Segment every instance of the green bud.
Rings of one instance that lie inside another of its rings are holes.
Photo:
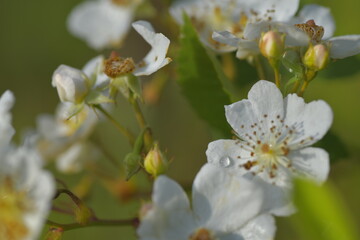
[[[167,159],[163,153],[160,150],[157,144],[155,144],[153,148],[149,152],[145,158],[144,163],[145,170],[154,177],[156,177],[161,174],[165,173],[165,172],[168,168],[169,163]]]
[[[318,44],[314,46],[310,45],[303,58],[303,62],[306,67],[314,71],[318,71],[324,69],[327,65],[328,64],[330,59],[329,54],[330,56],[329,49],[323,44]]]
[[[279,59],[282,55],[284,53],[285,45],[285,34],[280,33],[275,31],[269,31],[267,32],[262,34],[261,38],[259,42],[259,47],[261,54],[267,58],[274,59]]]

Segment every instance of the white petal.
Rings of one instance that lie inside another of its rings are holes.
[[[191,233],[196,227],[190,207],[189,201],[183,189],[174,181],[165,176],[159,176],[154,183],[154,189],[152,197],[153,202],[153,206],[142,220],[137,230],[137,233],[141,240],[148,240],[153,239],[162,240],[166,240],[170,239],[179,240],[187,239]]]
[[[329,8],[325,7],[315,4],[308,4],[310,5],[305,5],[300,12],[299,15],[298,23],[304,23],[309,20],[314,20],[316,25],[324,27],[324,34],[323,39],[327,39],[334,35],[335,27],[335,22]]]
[[[137,21],[132,24],[135,30],[143,37],[145,41],[149,43],[152,49],[150,51],[145,57],[139,67],[134,70],[134,75],[138,76],[149,75],[155,72],[159,69],[168,64],[172,60],[166,56],[170,42],[168,38],[161,33],[155,33],[154,29],[148,22],[144,21]]]
[[[236,169],[240,173],[245,174],[247,171],[243,168],[239,167],[240,164],[244,163],[245,160],[240,159],[239,157],[247,159],[246,158],[250,157],[250,152],[243,149],[239,146],[235,140],[218,140],[216,141],[210,142],[206,151],[207,159],[209,163],[220,168]]]
[[[255,41],[245,40],[241,39],[241,40],[239,43],[239,45],[236,53],[236,57],[239,59],[245,59],[252,56],[256,55],[260,53],[257,42]]]
[[[334,37],[330,39],[329,38],[330,48],[330,54],[331,58],[336,59],[340,59],[348,57],[359,54],[360,52],[360,35],[347,35],[345,36]]]
[[[273,82],[262,80],[255,83],[248,93],[248,98],[252,104],[255,116],[258,116],[259,121],[263,121],[264,126],[267,130],[271,125],[277,125],[281,122],[275,120],[275,124],[271,123],[271,120],[282,119],[284,115],[284,110],[283,97],[280,91]]]
[[[270,240],[274,239],[276,230],[275,220],[271,215],[267,215],[263,214],[265,215],[261,215],[250,221],[242,228],[240,232],[244,239],[245,240]]]
[[[234,103],[230,105],[225,106],[225,113],[227,121],[236,132],[239,136],[241,136],[245,134],[250,132],[252,128],[251,127],[253,124],[258,122],[258,117],[254,112],[252,103],[248,100],[246,99]]]
[[[255,18],[253,19],[260,18],[267,21],[269,17],[275,21],[285,21],[294,16],[294,15],[298,9],[299,4],[299,0],[269,0],[265,1],[261,0],[250,0],[252,1],[244,0],[239,1],[239,7],[244,7],[248,12],[248,16]],[[257,15],[251,14],[251,10],[257,12]]]
[[[260,180],[252,180],[244,178],[234,171],[230,172],[209,164],[205,164],[196,176],[193,186],[193,210],[199,220],[201,225],[205,225],[207,228],[221,232],[231,232],[239,229],[254,217],[265,212],[269,212],[275,206],[279,203],[272,200],[273,195],[279,195],[280,191],[278,187],[268,184]]]
[[[64,65],[60,65],[53,74],[52,79],[52,86],[56,87],[58,92],[59,97],[62,102],[67,102],[78,103],[82,101],[88,92],[89,88],[89,84],[87,79],[83,72],[77,69]]]
[[[104,57],[101,55],[92,59],[88,62],[86,64],[83,68],[82,70],[89,79],[91,80],[93,88],[102,88],[109,84],[109,79],[105,73],[104,72]]]
[[[129,30],[131,22],[133,18],[133,7],[122,7],[111,3],[111,1],[85,1],[76,7],[70,14],[68,18],[68,30],[74,35],[86,41],[89,46],[96,49],[100,49],[114,45],[118,45],[123,39]]]
[[[329,173],[329,157],[328,153],[324,150],[319,148],[309,148],[302,149],[297,151],[292,151],[289,155],[289,157],[292,161],[293,166],[298,172],[302,176],[308,177],[320,183],[324,182],[327,178]]]
[[[212,38],[218,42],[229,45],[234,47],[238,47],[238,46],[240,39],[231,33],[227,31],[223,31],[219,32],[220,31],[216,31],[212,33]]]
[[[7,90],[7,91],[3,93],[0,99],[0,114],[1,118],[0,123],[0,157],[8,147],[11,140],[15,132],[14,128],[13,128],[11,123],[12,119],[12,115],[10,111],[10,110],[13,106],[15,101],[15,97],[11,91]]]
[[[301,146],[301,147],[310,145],[322,138],[326,133],[329,129],[332,123],[333,117],[333,113],[329,105],[325,102],[321,100],[311,102],[307,104],[305,103],[303,98],[299,97],[295,94],[289,94],[285,99],[285,111],[286,113],[285,122],[288,126],[292,126],[295,124],[300,126],[299,130],[302,132],[289,144],[299,143],[302,140],[306,140]],[[314,140],[309,140],[310,136]]]

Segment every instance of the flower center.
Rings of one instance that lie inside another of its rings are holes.
[[[319,43],[321,40],[324,34],[324,28],[321,26],[316,25],[314,20],[309,20],[305,23],[301,24],[295,24],[295,26],[303,31],[310,37],[313,42]]]
[[[125,74],[129,74],[135,70],[135,64],[132,58],[121,58],[118,56],[112,54],[112,56],[110,56],[110,58],[105,61],[105,71],[104,69],[105,74],[111,78],[115,78]]]
[[[212,233],[207,229],[203,228],[201,228],[197,230],[192,234],[190,235],[189,240],[216,240]]]
[[[24,212],[31,210],[30,205],[25,192],[20,192],[13,188],[13,184],[10,178],[5,178],[0,184],[0,207],[1,211],[0,218],[0,239],[17,240],[24,239],[29,234],[29,230],[24,222]]]
[[[238,166],[256,174],[264,171],[272,178],[276,177],[279,168],[294,170],[292,166],[292,160],[288,157],[292,149],[297,149],[310,142],[313,142],[314,138],[312,137],[304,138],[303,123],[295,123],[291,126],[285,125],[283,119],[279,114],[272,121],[266,113],[260,122],[254,123],[249,126],[241,126],[246,133],[238,137],[240,138],[235,143],[244,150],[241,155],[237,156],[238,160],[244,162]]]

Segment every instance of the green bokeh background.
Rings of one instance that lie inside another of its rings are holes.
[[[42,113],[53,113],[58,102],[56,90],[51,86],[51,77],[54,70],[61,64],[66,64],[80,69],[91,58],[97,56],[99,53],[87,47],[85,43],[69,34],[66,29],[66,18],[71,9],[81,1],[77,0],[63,0],[59,1],[45,0],[0,0],[0,93],[10,88],[16,96],[16,104],[13,110],[13,123],[17,131],[15,140],[19,141],[24,130],[35,127],[36,117]],[[360,225],[360,210],[358,206],[360,201],[360,64],[360,56],[355,56],[344,64],[339,62],[331,64],[333,76],[346,75],[342,77],[319,77],[311,85],[306,95],[307,102],[314,99],[323,99],[329,103],[334,110],[335,116],[332,130],[345,143],[349,153],[349,157],[333,163],[331,170],[330,177],[340,193],[358,225]],[[199,119],[182,96],[179,89],[174,81],[169,81],[166,86],[160,101],[157,105],[148,106],[145,111],[156,137],[174,160],[168,175],[182,183],[191,183],[196,173],[205,162],[205,151],[208,143],[213,140],[205,123]],[[312,1],[308,0],[300,3],[317,3],[331,7],[337,26],[335,35],[360,34],[360,0],[332,0]],[[96,183],[94,193],[89,200],[89,204],[101,218],[123,218],[135,216],[139,202],[119,203],[103,188]],[[95,227],[67,232],[63,239],[137,239],[131,227],[116,228]],[[122,159],[129,149],[123,138],[117,134],[107,122],[102,122],[97,130],[97,134],[102,138],[110,150],[118,159]],[[145,54],[146,46],[140,51],[143,41],[132,31],[120,51],[120,55],[133,56],[138,60]],[[287,219],[278,219],[279,225],[276,239],[298,239],[295,231]],[[126,103],[119,103],[117,117],[127,125],[136,130],[131,109]],[[70,185],[78,181],[80,176],[60,175],[60,178]]]

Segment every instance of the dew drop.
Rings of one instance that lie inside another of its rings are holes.
[[[231,157],[224,157],[222,158],[221,158],[219,162],[220,166],[225,168],[230,166],[232,162],[230,158]]]

